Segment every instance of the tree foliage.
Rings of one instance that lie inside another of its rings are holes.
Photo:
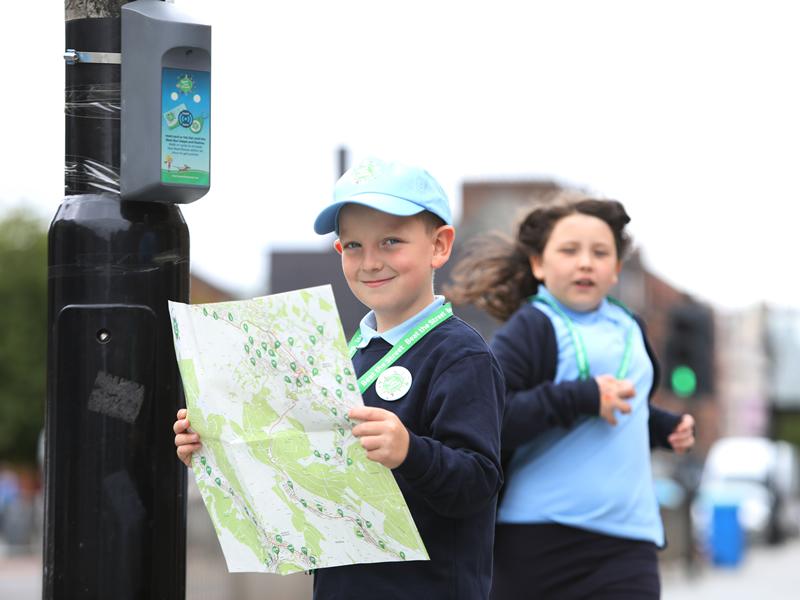
[[[6,215],[0,222],[0,298],[2,302],[0,313],[0,459],[26,464],[35,464],[38,435],[43,426],[46,391],[47,307],[47,232],[40,220],[24,210],[17,210]]]

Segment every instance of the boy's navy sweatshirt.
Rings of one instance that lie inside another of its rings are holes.
[[[402,599],[481,600],[489,597],[497,494],[503,481],[500,463],[500,430],[503,414],[505,391],[502,371],[482,337],[461,319],[453,316],[432,330],[394,363],[410,370],[413,379],[409,393],[395,401],[384,401],[377,394],[373,384],[363,395],[365,405],[383,408],[397,414],[410,433],[408,457],[393,473],[413,517],[431,560],[364,564],[315,570],[314,600]],[[392,346],[381,338],[375,338],[352,358],[359,377],[388,352]]]
[[[497,333],[490,345],[502,365],[508,389],[506,401],[502,443],[504,458],[508,458],[515,449],[538,434],[553,427],[571,427],[580,416],[599,414],[599,388],[594,378],[554,384],[558,360],[558,349],[553,325],[546,314],[531,304],[524,304]],[[682,416],[650,405],[649,431],[651,447],[671,448],[667,439],[677,426]],[[648,396],[654,395],[659,379],[659,365],[647,337],[643,321],[635,318],[642,331],[646,351],[654,367],[653,384]]]

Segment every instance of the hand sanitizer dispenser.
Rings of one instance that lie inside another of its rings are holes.
[[[190,203],[206,194],[210,187],[211,83],[211,27],[182,12],[172,4],[155,0],[138,0],[122,6],[121,133],[120,191],[122,200],[176,203]]]

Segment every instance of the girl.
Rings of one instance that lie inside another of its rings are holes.
[[[623,306],[606,295],[616,283],[630,239],[624,230],[629,218],[620,202],[581,197],[535,209],[521,223],[515,244],[492,240],[488,247],[475,247],[456,268],[448,295],[454,302],[472,302],[505,322],[491,343],[506,378],[507,393],[502,442],[507,461],[504,493],[499,505],[495,541],[493,599],[552,598],[563,600],[574,598],[657,599],[660,594],[656,549],[664,545],[664,533],[652,484],[649,448],[658,445],[685,453],[694,443],[692,416],[679,416],[648,405],[658,381],[658,366],[641,323]]]

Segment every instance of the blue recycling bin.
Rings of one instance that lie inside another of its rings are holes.
[[[710,532],[710,545],[712,561],[715,565],[727,567],[735,567],[739,565],[743,557],[744,545],[744,533],[738,518],[738,504],[727,503],[723,504],[714,504]]]

